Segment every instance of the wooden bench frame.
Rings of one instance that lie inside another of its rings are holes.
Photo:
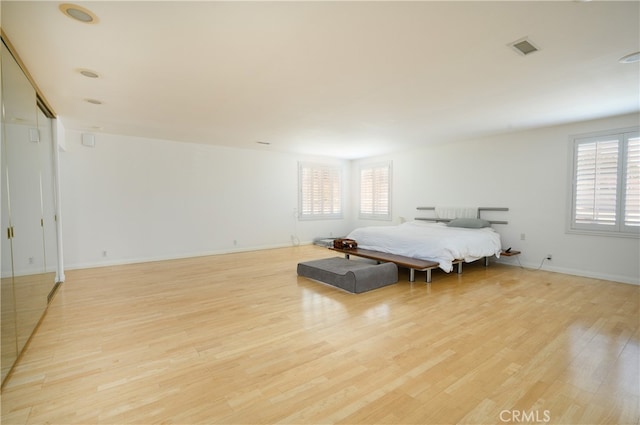
[[[334,251],[343,253],[348,260],[351,255],[374,260],[381,262],[390,262],[394,263],[398,266],[408,268],[410,271],[410,276],[409,281],[414,282],[415,280],[415,271],[426,271],[426,282],[431,283],[431,270],[435,268],[439,267],[439,263],[431,261],[418,259],[409,257],[375,251],[358,248],[349,249],[329,248]],[[461,273],[461,263],[458,263],[458,273]]]

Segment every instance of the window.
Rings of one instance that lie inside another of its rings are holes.
[[[580,232],[592,232],[625,236],[638,236],[640,228],[640,138],[638,129],[634,128],[577,137],[573,138],[573,179],[572,202],[570,230]]]
[[[372,219],[391,220],[391,162],[386,162],[378,164],[362,166],[360,170],[360,210],[359,217],[365,219]]]
[[[299,163],[299,219],[313,219],[342,218],[342,170],[340,166],[321,164],[303,163]]]

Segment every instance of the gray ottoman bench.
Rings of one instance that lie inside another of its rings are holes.
[[[350,260],[338,257],[330,258],[299,263],[297,267],[298,276],[302,276],[326,283],[353,293],[360,293],[392,284],[398,282],[398,271],[397,266],[393,263],[372,264],[361,261]]]

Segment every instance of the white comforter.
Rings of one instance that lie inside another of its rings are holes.
[[[461,259],[467,262],[475,261],[481,258],[494,255],[499,256],[501,249],[500,235],[492,228],[469,229],[465,228],[448,227],[443,223],[435,223],[416,221],[412,221],[395,226],[374,226],[355,229],[346,237],[356,240],[359,248],[378,251],[438,262],[441,269],[446,272],[450,272],[453,268],[452,261]]]

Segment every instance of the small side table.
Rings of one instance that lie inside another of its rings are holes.
[[[513,250],[507,252],[503,250],[500,254],[502,256],[508,257],[512,256],[516,256],[521,254],[521,251]]]

